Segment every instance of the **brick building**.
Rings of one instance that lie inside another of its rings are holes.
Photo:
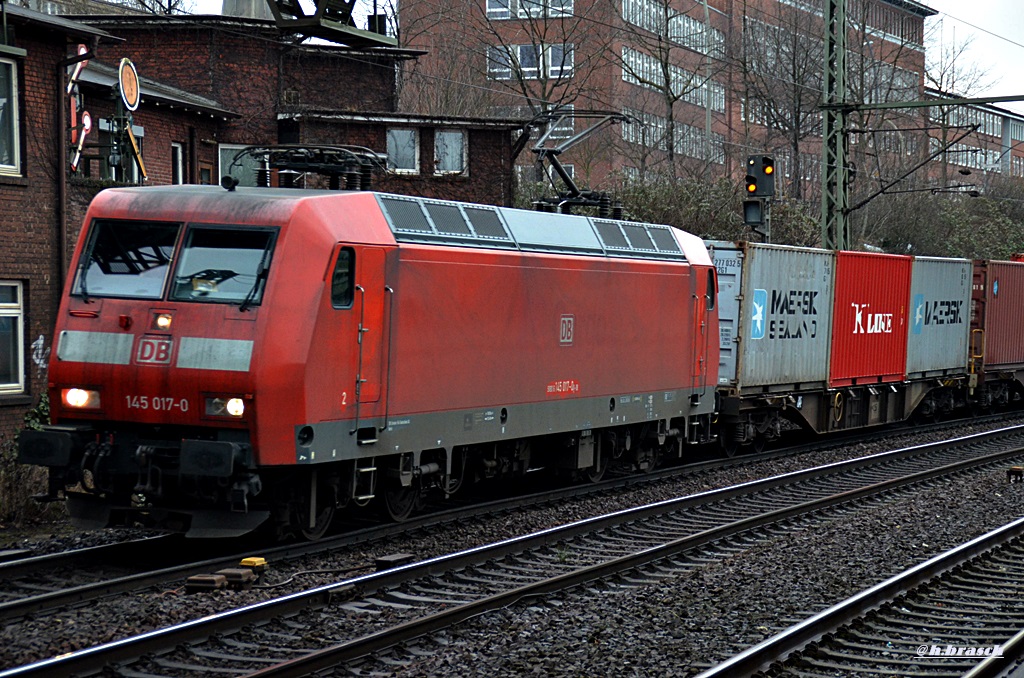
[[[636,177],[656,173],[703,177],[735,174],[749,153],[770,151],[780,162],[780,188],[801,196],[819,176],[823,20],[821,0],[424,0],[399,5],[404,45],[429,53],[407,67],[402,105],[425,114],[531,114],[551,110],[603,109],[623,113],[632,121],[602,130],[564,156],[581,182],[600,190],[614,174]],[[936,12],[913,0],[848,0],[850,98],[867,101],[920,99],[924,84],[924,19]],[[872,114],[855,121],[865,129],[919,126],[920,117]],[[564,139],[587,124],[569,119],[553,135]],[[463,98],[444,94],[446,88],[457,89],[468,81],[478,89]]]
[[[518,121],[408,115],[397,112],[396,65],[421,53],[402,49],[352,49],[336,45],[304,45],[280,35],[272,21],[239,18],[114,15],[57,17],[5,4],[14,39],[0,49],[0,437],[9,437],[21,426],[23,415],[46,389],[46,368],[56,311],[69,258],[90,199],[106,187],[131,184],[216,183],[228,172],[245,184],[256,185],[259,168],[251,163],[232,164],[243,148],[291,143],[359,145],[380,159],[374,189],[505,205],[511,204],[512,133]],[[147,177],[125,141],[128,119],[117,88],[119,66],[126,56],[137,69],[140,98],[130,121]],[[76,54],[89,58],[67,94]],[[92,129],[81,139],[84,112],[89,112]],[[81,157],[74,170],[69,166],[81,140]]]
[[[216,151],[216,167],[201,163],[200,174],[212,174],[214,182],[230,172],[245,185],[256,185],[258,167],[243,160],[229,171],[236,154],[246,146],[289,143],[358,145],[380,155],[388,170],[375,178],[375,188],[443,198],[456,198],[503,205],[511,203],[510,175],[512,131],[522,124],[516,120],[410,116],[398,112],[395,65],[422,55],[422,51],[387,48],[358,49],[326,44],[302,44],[282,39],[273,22],[239,17],[172,17],[147,15],[134,17],[78,17],[89,24],[115,33],[126,40],[123,49],[101,52],[100,59],[109,64],[129,53],[140,74],[163,84],[213,101],[237,114],[224,120],[215,134],[200,141]],[[185,59],[168,58],[168,44],[175,54],[188,55]],[[414,163],[408,163],[406,148],[411,142]]]
[[[65,203],[64,158],[59,140],[63,124],[60,113],[63,101],[65,60],[77,43],[108,45],[119,41],[103,30],[9,5],[4,6],[9,33],[7,43],[0,45],[0,440],[22,424],[22,417],[46,384],[46,361],[49,353],[53,321],[64,275],[60,244],[69,219]]]

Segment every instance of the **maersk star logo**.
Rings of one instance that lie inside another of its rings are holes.
[[[914,295],[913,304],[912,334],[920,334],[923,328],[925,312],[924,295],[922,294]]]
[[[764,337],[765,333],[765,311],[768,300],[767,291],[763,289],[755,289],[752,302],[753,308],[753,313],[751,319],[751,339],[760,339]]]

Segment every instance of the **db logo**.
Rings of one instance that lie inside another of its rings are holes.
[[[562,315],[560,319],[560,345],[572,345],[574,340],[574,315]]]
[[[143,337],[140,338],[136,355],[136,362],[142,364],[166,365],[171,363],[171,354],[174,340],[166,338]]]

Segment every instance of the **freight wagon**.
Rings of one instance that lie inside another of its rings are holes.
[[[967,400],[967,346],[970,327],[965,310],[971,292],[969,260],[917,258],[880,254],[716,241],[709,243],[720,281],[719,435],[728,454],[747,444],[758,449],[781,434],[787,422],[820,433],[880,424],[907,419],[915,410],[930,413],[949,410]]]

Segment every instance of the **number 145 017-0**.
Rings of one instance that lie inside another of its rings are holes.
[[[174,411],[187,412],[189,409],[188,399],[177,399],[169,397],[129,395],[125,395],[126,404],[129,409],[151,410],[158,411]]]

